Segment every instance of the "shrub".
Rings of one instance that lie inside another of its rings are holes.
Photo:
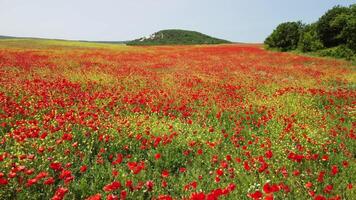
[[[283,51],[293,50],[296,49],[299,41],[300,33],[302,29],[302,25],[301,22],[286,22],[277,26],[277,27],[267,39],[266,39],[264,43],[270,48],[276,48]]]
[[[355,55],[353,51],[345,45],[339,45],[339,46],[322,50],[317,53],[322,56],[326,56],[338,58],[344,58],[348,60],[355,60]]]

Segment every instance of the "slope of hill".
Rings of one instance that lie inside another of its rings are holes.
[[[194,31],[180,30],[176,29],[173,29],[169,30],[162,30],[151,35],[151,36],[147,37],[143,37],[126,43],[128,45],[180,45],[201,44],[217,44],[232,43],[228,41],[216,38],[207,35]]]
[[[0,39],[10,39],[15,37],[7,36],[0,35]]]
[[[81,40],[75,40],[57,39],[48,38],[32,37],[20,37],[8,36],[0,35],[0,39],[9,39],[32,40],[38,40],[55,41],[59,41],[76,42],[80,42],[93,43],[97,43],[114,44],[124,44],[128,42],[129,41],[99,41]]]

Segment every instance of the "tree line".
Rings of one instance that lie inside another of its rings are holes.
[[[348,7],[336,6],[329,10],[315,22],[310,24],[305,24],[300,21],[294,22],[286,22],[279,24],[273,32],[266,38],[264,42],[267,48],[274,49],[281,51],[290,51],[295,50],[303,52],[314,52],[322,56],[328,56],[340,58],[344,58],[350,60],[356,60],[356,4],[353,4]]]

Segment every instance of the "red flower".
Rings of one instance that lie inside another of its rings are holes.
[[[353,188],[353,184],[351,183],[350,182],[347,186],[347,188],[351,190]]]
[[[133,187],[133,182],[131,180],[127,180],[125,185],[126,185],[127,188],[132,189]]]
[[[113,194],[109,194],[107,197],[107,200],[119,200],[118,196],[117,196]]]
[[[125,200],[127,195],[127,194],[126,190],[122,190],[120,193],[120,196],[122,200]]]
[[[334,164],[331,168],[331,171],[332,175],[336,175],[339,171],[338,167],[335,165]]]
[[[56,191],[54,197],[53,195],[52,200],[59,200],[63,199],[65,195],[68,191],[68,190],[67,188],[59,187]]]
[[[324,181],[324,177],[325,173],[326,172],[322,171],[319,173],[318,180],[318,182],[323,182]]]
[[[132,174],[137,174],[142,170],[145,168],[144,162],[128,162],[127,165],[129,169],[134,173]]]
[[[121,187],[121,183],[117,181],[115,181],[103,187],[103,190],[107,192],[116,190],[120,188]]]
[[[61,171],[62,170],[62,166],[61,163],[57,162],[53,162],[50,164],[50,168],[56,171]]]
[[[279,190],[279,189],[278,185],[274,184],[272,185],[268,183],[266,183],[263,187],[263,191],[268,194],[271,193],[278,192]]]
[[[80,167],[80,172],[83,173],[87,170],[87,166],[85,165],[84,165]]]
[[[203,154],[203,150],[202,149],[198,149],[197,153],[198,155],[202,155]]]
[[[62,170],[59,176],[60,179],[64,179],[72,176],[72,174],[70,170]]]
[[[47,175],[48,177],[48,173],[46,172],[40,172],[36,177],[37,179],[41,179],[46,177]]]
[[[8,184],[8,180],[5,178],[1,177],[0,180],[0,185],[7,185]]]
[[[62,139],[67,141],[71,141],[73,137],[73,135],[71,134],[65,133],[64,135],[63,133]]]
[[[157,160],[161,158],[161,154],[157,153],[156,155],[155,153],[155,159]]]
[[[101,200],[101,194],[99,193],[94,195],[93,195],[87,198],[86,200]]]
[[[247,172],[248,171],[251,169],[247,161],[244,161],[244,168]]]
[[[298,170],[294,170],[293,173],[294,176],[299,176],[300,175],[300,171]]]
[[[167,187],[168,183],[166,181],[162,181],[161,185],[163,188]]]
[[[314,185],[310,182],[307,182],[305,185],[306,188],[310,188]]]
[[[236,189],[236,185],[233,183],[231,183],[228,185],[228,189],[230,192]]]
[[[223,170],[219,168],[219,169],[216,170],[216,174],[219,176],[222,176],[224,174]]]
[[[348,161],[343,161],[343,167],[346,168],[350,165],[349,164]]]
[[[116,160],[112,162],[113,165],[120,164],[123,160],[123,155],[121,154],[117,154],[117,156]]]
[[[54,183],[55,181],[53,177],[51,177],[46,180],[44,182],[45,185],[50,185]]]
[[[314,200],[326,200],[326,197],[325,197],[321,195],[318,195],[314,197]]]
[[[327,185],[324,189],[325,194],[326,193],[330,193],[333,189],[333,186],[331,185]]]
[[[322,161],[328,161],[329,157],[328,155],[323,155],[322,157]]]
[[[152,190],[154,185],[153,181],[147,181],[146,184],[147,190],[150,191]]]
[[[274,200],[274,198],[273,194],[268,194],[270,195],[265,196],[264,200]]]
[[[38,181],[38,179],[34,178],[33,179],[29,179],[26,184],[27,187],[33,186],[32,185],[37,183]]]
[[[267,158],[269,159],[272,158],[273,154],[271,150],[269,150],[265,152],[266,159]]]
[[[158,198],[158,200],[173,200],[173,198],[171,196],[167,195],[159,195]]]
[[[169,171],[165,170],[163,170],[161,175],[162,175],[163,178],[165,178],[169,176]]]
[[[259,163],[261,163],[261,164],[260,168],[258,170],[260,173],[265,171],[268,167],[268,164],[264,161]]]
[[[256,192],[248,194],[248,197],[253,198],[251,199],[257,200],[261,199],[263,195],[262,192],[258,191],[256,191]]]
[[[205,200],[206,195],[202,192],[198,193],[195,193],[191,194],[190,199],[191,200]]]
[[[215,178],[215,182],[218,183],[219,183],[221,179],[219,178],[221,177],[217,176]]]
[[[186,170],[186,168],[181,167],[180,169],[179,167],[179,172],[184,173]]]

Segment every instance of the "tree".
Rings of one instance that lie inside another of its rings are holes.
[[[323,46],[317,35],[316,30],[316,25],[314,22],[313,24],[307,25],[305,26],[301,32],[301,33],[298,45],[298,49],[303,52],[317,51],[323,48]]]
[[[336,6],[326,12],[318,21],[316,27],[316,31],[320,39],[324,46],[328,48],[337,46],[341,44],[345,44],[346,43],[346,39],[341,34],[346,26],[348,20],[349,12],[350,14],[350,9],[346,7]]]
[[[300,35],[302,28],[302,23],[300,22],[286,22],[279,25],[278,25],[276,29],[273,31],[271,35],[267,37],[264,43],[270,48],[276,48],[283,51],[293,50],[296,49],[299,41]]]
[[[345,38],[347,47],[351,49],[355,54],[356,52],[356,4],[354,4],[350,6],[350,11],[348,16],[347,17],[346,25],[341,34],[343,38],[344,37]]]

